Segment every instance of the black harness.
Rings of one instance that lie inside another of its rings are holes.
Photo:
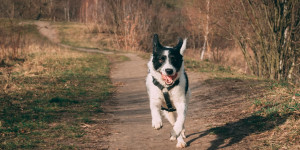
[[[159,88],[163,93],[164,98],[167,106],[169,108],[163,108],[165,107],[161,106],[161,110],[165,110],[169,112],[171,112],[176,111],[175,107],[174,109],[170,100],[169,91],[173,88],[179,84],[179,79],[176,80],[171,86],[167,87],[165,87],[158,82],[154,77],[152,77],[153,79],[153,84]],[[186,79],[185,94],[187,93],[188,87],[188,78],[186,73],[184,71],[184,75]]]

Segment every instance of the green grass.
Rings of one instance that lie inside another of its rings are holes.
[[[30,149],[38,147],[41,145],[46,145],[50,144],[48,140],[54,142],[60,138],[67,139],[79,138],[84,136],[84,132],[79,126],[80,123],[96,123],[91,119],[97,114],[102,112],[101,103],[110,97],[112,90],[112,86],[109,77],[109,62],[105,56],[96,54],[75,54],[75,57],[57,58],[51,58],[47,59],[41,64],[48,72],[39,72],[39,74],[34,76],[27,76],[22,73],[17,73],[11,76],[15,87],[14,92],[5,93],[1,93],[0,99],[1,103],[0,109],[1,121],[0,132],[1,130],[1,149],[14,149],[19,148]],[[53,123],[58,125],[54,126],[48,125]],[[69,121],[64,121],[65,118]]]
[[[101,103],[110,98],[113,91],[113,87],[109,77],[110,70],[109,66],[110,62],[107,56],[100,54],[94,54],[78,52],[60,48],[47,42],[45,38],[41,38],[35,26],[31,25],[26,25],[19,28],[24,28],[24,35],[31,37],[34,42],[28,44],[29,48],[34,48],[35,50],[29,49],[23,62],[8,66],[0,67],[0,149],[79,149],[75,144],[68,144],[68,142],[73,143],[79,143],[86,134],[81,125],[82,123],[87,124],[92,124],[97,123],[96,118],[101,116],[103,111]],[[7,32],[11,32],[6,26],[5,28]],[[126,58],[117,58],[121,61]]]

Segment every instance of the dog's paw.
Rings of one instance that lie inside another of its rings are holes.
[[[152,121],[152,127],[157,130],[161,129],[162,127],[162,121]]]
[[[183,141],[179,142],[176,144],[177,149],[178,148],[184,148],[188,145]]]

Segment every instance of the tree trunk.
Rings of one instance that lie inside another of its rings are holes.
[[[95,22],[97,22],[98,16],[98,0],[95,0],[95,19],[94,17]]]
[[[64,18],[66,22],[67,20],[67,9],[65,5],[64,10]]]
[[[52,14],[52,10],[53,2],[52,1],[54,0],[50,0],[50,6],[48,7],[48,11],[50,19],[51,21],[53,19]]]
[[[67,19],[69,23],[70,21],[70,0],[68,0],[67,3]]]
[[[70,10],[68,6],[67,13],[67,17],[69,23],[70,21]]]
[[[85,23],[89,22],[88,21],[88,5],[89,7],[88,1],[86,1],[85,10]]]
[[[207,44],[207,35],[205,35],[204,38],[204,43],[202,49],[201,55],[200,59],[203,60],[206,48]]]
[[[14,9],[14,3],[12,3],[12,8],[11,15],[11,19],[15,18],[14,17],[14,11],[15,7]]]
[[[210,0],[207,0],[206,3],[207,3],[206,10],[207,8],[206,19],[206,25],[205,30],[204,41],[202,50],[201,54],[200,59],[203,60],[205,52],[207,51],[208,43],[209,26],[209,10]]]

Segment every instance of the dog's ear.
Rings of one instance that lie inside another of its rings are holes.
[[[181,38],[179,38],[178,43],[174,48],[174,49],[179,50],[181,49],[183,43],[183,39]]]
[[[179,50],[181,55],[183,55],[184,52],[186,48],[187,39],[185,37],[184,41],[182,38],[179,38],[178,44],[174,47],[175,49]]]
[[[153,53],[156,52],[162,48],[162,46],[159,41],[158,35],[156,34],[154,34],[153,41]]]
[[[183,54],[186,49],[187,39],[186,37],[183,41],[183,43],[180,49],[180,54],[183,55]]]

